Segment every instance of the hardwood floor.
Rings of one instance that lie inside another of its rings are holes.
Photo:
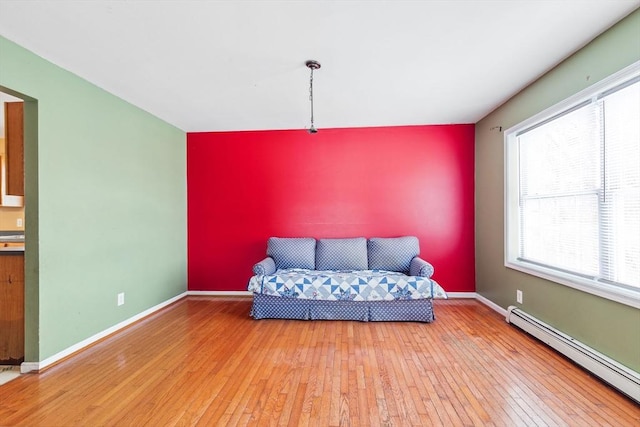
[[[248,316],[251,299],[188,297],[116,334],[41,373],[24,375],[0,387],[0,426],[190,426],[272,425],[355,426],[458,426],[462,425],[531,426],[640,426],[640,409],[635,403],[526,334],[505,323],[503,318],[482,304],[471,300],[435,301],[436,321],[431,324],[409,323],[326,321],[251,320]]]

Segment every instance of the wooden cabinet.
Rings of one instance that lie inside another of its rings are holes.
[[[0,364],[18,364],[24,361],[24,254],[0,254]]]
[[[5,129],[5,137],[4,158],[0,158],[0,186],[1,190],[0,204],[3,206],[23,206],[24,190],[24,102],[6,102],[4,105]]]
[[[22,102],[7,102],[5,105],[5,130],[6,148],[5,152],[7,165],[6,166],[7,173],[6,178],[7,181],[6,190],[7,195],[20,196],[24,196],[24,111]]]

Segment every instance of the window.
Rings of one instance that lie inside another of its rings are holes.
[[[513,268],[640,308],[640,62],[505,132],[505,192],[506,198],[505,265]]]

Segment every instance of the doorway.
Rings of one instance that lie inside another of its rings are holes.
[[[21,365],[24,361],[38,360],[38,307],[37,268],[32,268],[35,274],[28,275],[27,270],[29,265],[37,265],[37,239],[30,238],[30,224],[34,224],[33,231],[37,237],[37,203],[32,203],[33,211],[29,206],[29,200],[37,201],[37,167],[37,100],[5,87],[0,86],[0,267],[0,365]],[[32,252],[31,240],[36,242]],[[36,186],[29,187],[29,181]]]

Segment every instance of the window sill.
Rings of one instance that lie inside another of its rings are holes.
[[[636,291],[617,287],[612,285],[608,285],[592,280],[546,268],[524,262],[507,260],[505,266],[512,269],[548,280],[557,283],[594,295],[636,308],[640,309],[640,290]]]

